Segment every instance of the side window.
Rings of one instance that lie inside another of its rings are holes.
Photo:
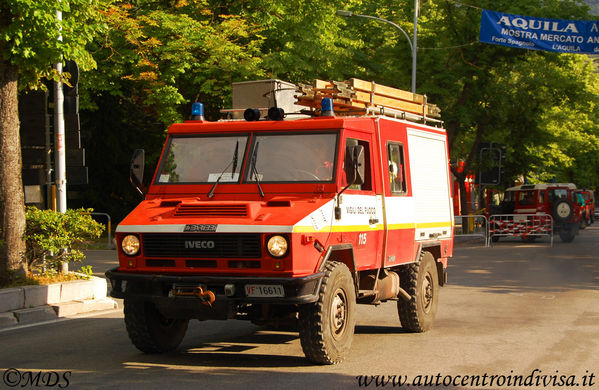
[[[538,204],[541,205],[545,203],[544,197],[545,191],[541,190],[539,191],[538,192]]]
[[[406,186],[405,163],[403,145],[395,143],[388,143],[388,161],[389,179],[391,191],[394,194],[401,194],[405,193],[407,188]]]
[[[350,189],[357,190],[370,191],[373,189],[372,182],[371,168],[370,159],[370,155],[371,157],[369,142],[361,140],[348,138],[346,141],[346,154],[349,147],[360,145],[364,146],[365,168],[365,177],[364,184],[360,185],[356,184],[349,187]]]
[[[535,203],[535,191],[521,191],[519,195],[518,204],[521,205],[534,205]]]

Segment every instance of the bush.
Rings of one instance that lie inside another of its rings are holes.
[[[75,245],[82,244],[87,240],[100,237],[104,229],[103,225],[95,221],[91,216],[92,209],[69,209],[64,214],[50,210],[40,210],[35,207],[27,207],[26,212],[26,230],[25,234],[26,248],[26,257],[30,272],[38,272],[44,275],[56,274],[61,268],[61,262],[78,262],[84,258],[84,253],[74,247]]]

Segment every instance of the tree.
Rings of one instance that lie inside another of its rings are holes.
[[[104,11],[106,23],[110,26],[106,34],[98,37],[88,46],[98,64],[98,69],[81,77],[80,84],[82,134],[88,154],[90,181],[85,197],[88,206],[107,212],[118,220],[128,213],[140,199],[129,183],[128,166],[132,150],[144,147],[149,152],[146,159],[148,167],[157,160],[165,135],[166,127],[189,117],[191,104],[196,101],[204,103],[207,120],[220,119],[220,109],[230,107],[232,82],[265,78],[260,50],[263,40],[261,33],[263,28],[245,17],[204,0],[178,0],[168,1],[138,0],[116,2]],[[104,158],[108,150],[112,159]]]
[[[117,2],[105,12],[110,31],[88,47],[100,65],[98,71],[87,73],[81,80],[82,130],[88,139],[91,185],[86,198],[95,202],[83,206],[92,206],[120,217],[139,200],[127,182],[127,168],[131,151],[139,147],[149,148],[149,163],[157,159],[166,126],[187,116],[190,103],[196,100],[204,101],[209,119],[219,118],[218,109],[230,106],[231,82],[263,78],[278,78],[293,82],[307,82],[316,78],[331,79],[362,78],[409,91],[411,72],[411,54],[408,42],[400,31],[388,25],[360,18],[341,18],[334,13],[338,9],[348,9],[356,13],[377,16],[397,23],[411,36],[414,1],[368,0],[333,1],[315,0],[129,0]],[[596,75],[591,70],[585,56],[529,51],[479,43],[480,9],[464,4],[519,14],[550,18],[587,19],[586,9],[577,1],[542,0],[457,2],[444,1],[422,1],[419,20],[417,92],[428,95],[429,101],[440,106],[448,134],[452,161],[465,161],[465,172],[454,172],[462,184],[468,171],[477,171],[477,147],[480,142],[499,142],[507,145],[506,185],[521,175],[540,180],[565,177],[593,185],[599,184],[599,173],[590,173],[595,149],[597,113]],[[113,162],[102,158],[111,149]],[[572,126],[559,126],[566,119]]]
[[[597,96],[592,92],[597,79],[586,56],[562,54],[509,48],[477,43],[480,9],[471,7],[457,6],[452,2],[442,2],[437,5],[429,3],[425,9],[428,17],[423,21],[421,47],[448,49],[419,51],[421,62],[421,91],[428,93],[432,101],[441,106],[449,137],[452,160],[463,160],[465,164],[463,172],[452,169],[463,190],[466,174],[478,171],[477,152],[479,142],[497,142],[507,145],[506,176],[504,184],[509,185],[520,176],[557,177],[563,166],[571,166],[577,158],[573,148],[554,147],[566,139],[563,132],[556,131],[557,112],[563,120],[567,112],[571,123],[577,123],[580,116],[597,119]],[[559,19],[586,19],[586,8],[574,2],[528,0],[517,2],[478,2],[478,6],[512,13]],[[568,128],[578,133],[583,129],[588,133],[598,131],[589,126],[581,128],[575,125]],[[576,144],[580,136],[569,137],[568,145]],[[468,211],[465,199],[461,199],[463,208]]]
[[[70,59],[77,61],[83,70],[91,68],[95,65],[92,56],[84,49],[87,43],[101,28],[98,11],[102,5],[100,0],[5,0],[0,3],[0,221],[1,225],[0,270],[0,277],[6,277],[9,273],[24,274],[28,270],[24,258],[25,244],[23,238],[25,222],[24,200],[21,171],[21,154],[19,134],[18,103],[18,90],[28,87],[39,87],[42,79],[47,79],[67,81],[69,75],[56,73],[52,64]],[[63,12],[63,21],[59,23],[56,17],[56,10]]]
[[[579,1],[557,1],[523,0],[518,2],[508,1],[477,1],[475,7],[467,5],[473,2],[421,1],[419,18],[417,92],[428,95],[430,101],[440,106],[448,135],[452,162],[462,161],[464,170],[457,170],[457,163],[451,168],[462,188],[461,194],[465,195],[464,181],[469,173],[478,171],[477,151],[480,142],[495,142],[507,145],[506,185],[523,175],[544,180],[555,177],[598,184],[599,179],[586,158],[593,154],[598,129],[592,124],[598,120],[596,87],[597,79],[586,56],[551,53],[502,47],[478,42],[481,8],[540,17],[564,19],[588,19],[587,8]],[[342,31],[357,41],[357,45],[345,47],[354,54],[350,63],[368,79],[408,90],[411,67],[409,49],[400,31],[352,17]],[[409,34],[412,28],[413,1],[393,2],[384,0],[355,2],[348,8],[356,13],[376,16],[396,22]],[[468,210],[464,197],[462,204],[464,210]]]

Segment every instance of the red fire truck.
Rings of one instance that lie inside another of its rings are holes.
[[[105,273],[112,283],[112,297],[124,298],[125,325],[132,343],[144,353],[157,353],[175,349],[181,343],[190,319],[244,319],[267,325],[295,324],[307,359],[320,364],[338,364],[350,350],[357,316],[356,305],[396,301],[400,322],[407,331],[420,332],[430,329],[437,309],[439,289],[447,280],[446,266],[453,249],[453,216],[446,132],[443,128],[382,115],[336,116],[330,100],[323,99],[322,115],[298,120],[270,120],[286,116],[281,109],[270,110],[269,118],[262,120],[259,110],[246,110],[246,120],[204,121],[198,104],[192,120],[170,126],[162,155],[144,199],[117,227],[119,266]],[[141,190],[144,153],[137,151],[132,161],[132,179]]]
[[[584,200],[584,205],[582,208],[582,223],[586,226],[590,225],[594,222],[595,216],[594,218],[595,212],[595,204],[594,191],[586,189],[582,189],[578,191]]]
[[[508,188],[505,192],[503,199],[499,205],[490,208],[489,213],[490,234],[492,241],[497,242],[501,236],[519,236],[525,241],[531,242],[535,240],[538,233],[542,235],[551,234],[556,231],[563,242],[572,242],[579,233],[581,222],[581,208],[577,201],[576,185],[572,183],[542,183],[538,184],[526,184]]]

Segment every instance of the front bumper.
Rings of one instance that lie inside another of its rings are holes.
[[[178,297],[170,297],[169,293],[175,285],[201,285],[214,294],[217,302],[240,303],[302,304],[315,302],[318,298],[323,272],[297,278],[285,277],[241,277],[196,275],[192,276],[184,276],[157,274],[143,274],[120,272],[117,267],[104,273],[111,283],[111,296],[117,298],[138,298],[153,301],[170,301],[173,305],[178,301],[194,300],[194,298]],[[245,284],[272,285],[282,285],[284,290],[284,297],[248,297],[245,293]],[[225,293],[225,285],[229,287]],[[234,288],[230,288],[231,284]]]

